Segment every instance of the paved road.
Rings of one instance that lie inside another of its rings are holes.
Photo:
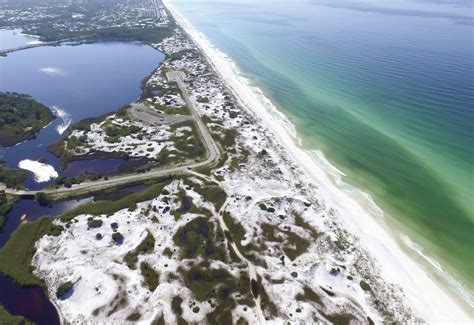
[[[69,188],[63,187],[56,189],[48,189],[40,191],[20,190],[20,191],[9,189],[4,190],[7,194],[18,195],[34,195],[41,191],[51,195],[56,196],[77,194],[81,194],[106,188],[136,182],[148,180],[154,178],[175,174],[185,173],[194,168],[204,167],[212,164],[220,158],[220,152],[217,145],[211,136],[207,128],[203,122],[188,94],[183,81],[185,73],[174,71],[168,73],[168,79],[171,81],[176,81],[181,90],[192,116],[198,126],[207,151],[207,159],[203,161],[164,169],[156,169],[143,173],[117,176],[95,181],[84,182],[80,184],[76,184]]]
[[[13,48],[0,50],[0,56],[3,56],[9,53],[28,49],[37,47],[52,46],[57,46],[67,42],[73,44],[80,44],[90,36],[90,35],[80,37],[63,39],[54,41],[45,42],[30,44],[25,45]]]
[[[180,90],[190,111],[192,116],[196,122],[202,136],[210,158],[211,156],[213,159],[211,160],[218,160],[220,156],[220,153],[217,145],[213,139],[204,123],[201,118],[195,107],[194,102],[190,98],[185,85],[183,82],[185,75],[182,71],[170,71],[166,74],[169,81],[173,81],[177,83]]]

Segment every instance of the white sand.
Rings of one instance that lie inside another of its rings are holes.
[[[35,161],[27,159],[19,162],[18,167],[29,171],[33,173],[35,181],[40,183],[49,181],[51,179],[58,177],[58,173],[56,171],[53,166]]]
[[[302,168],[320,189],[320,197],[337,209],[343,222],[350,231],[359,237],[363,247],[370,252],[380,265],[386,280],[401,285],[411,305],[428,322],[469,322],[473,320],[428,274],[401,249],[381,220],[377,220],[373,210],[363,206],[355,197],[354,190],[342,185],[340,178],[341,174],[331,167],[321,153],[311,153],[301,149],[294,127],[282,113],[278,111],[259,89],[250,85],[249,81],[241,75],[235,63],[211,44],[202,33],[196,30],[178,10],[166,0],[165,4],[181,27],[189,34],[206,56],[215,69],[244,107],[258,116],[266,127],[273,131],[275,137],[286,149],[289,154]]]

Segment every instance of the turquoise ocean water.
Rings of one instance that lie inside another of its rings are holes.
[[[437,261],[431,264],[419,259],[428,270],[468,304],[473,305],[474,272],[474,39],[473,1],[468,0],[345,1],[305,0],[280,1],[260,0],[172,0],[173,4],[220,49],[232,58],[254,85],[258,86],[295,125],[304,147],[310,150],[322,150],[328,160],[347,175],[343,180],[370,194],[385,214],[388,225],[408,235],[425,255]]]

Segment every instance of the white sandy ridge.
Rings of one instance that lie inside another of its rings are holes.
[[[49,181],[51,179],[58,177],[58,173],[56,171],[53,166],[36,161],[27,159],[19,162],[18,167],[29,171],[33,173],[35,181],[40,183]]]
[[[330,165],[321,153],[315,154],[301,149],[294,127],[286,118],[263,94],[258,88],[251,86],[250,82],[242,76],[236,64],[209,42],[204,35],[194,28],[190,23],[169,1],[165,0],[166,5],[178,23],[192,38],[230,89],[239,100],[243,106],[258,116],[267,128],[273,131],[274,136],[286,149],[292,158],[296,161],[319,188],[321,198],[338,210],[342,221],[349,230],[360,238],[361,244],[379,263],[386,280],[401,286],[411,306],[428,322],[471,322],[472,319],[426,272],[403,251],[383,224],[366,208],[346,189],[335,183],[328,171]]]

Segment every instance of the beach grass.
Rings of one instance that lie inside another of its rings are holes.
[[[154,249],[155,243],[155,239],[153,235],[148,231],[148,233],[144,240],[139,244],[136,248],[125,255],[124,260],[129,268],[133,270],[136,268],[136,264],[138,260],[138,256],[142,254],[145,254],[152,253]]]

